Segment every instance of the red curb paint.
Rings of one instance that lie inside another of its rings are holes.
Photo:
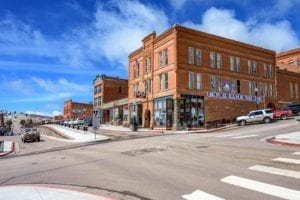
[[[286,146],[296,147],[300,147],[300,144],[296,144],[282,141],[279,141],[275,139],[272,139],[268,140],[270,143],[283,145]]]
[[[10,151],[0,154],[0,157],[3,157],[13,152],[14,150],[15,143],[13,141],[11,145]]]

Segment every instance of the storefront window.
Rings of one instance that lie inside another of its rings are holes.
[[[163,99],[159,99],[155,100],[154,115],[154,122],[155,126],[159,126],[172,127],[173,123],[173,99],[169,98],[165,98]]]
[[[179,125],[183,128],[195,128],[200,127],[204,125],[204,114],[203,103],[203,99],[198,97],[193,97],[189,98],[186,98],[181,100],[180,105],[180,114]]]

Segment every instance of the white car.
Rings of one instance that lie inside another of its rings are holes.
[[[256,110],[252,111],[246,116],[240,116],[236,118],[236,123],[237,121],[238,125],[246,125],[248,123],[262,122],[266,123],[270,123],[273,119],[273,113],[271,109],[264,109],[262,110]]]

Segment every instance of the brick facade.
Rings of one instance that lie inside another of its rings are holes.
[[[142,40],[143,46],[129,55],[129,91],[128,98],[131,118],[135,118],[141,127],[159,127],[176,130],[184,128],[200,128],[216,121],[229,121],[240,115],[257,108],[265,108],[275,101],[275,52],[270,50],[235,41],[176,25],[157,36],[154,31]],[[146,96],[136,95],[145,92]]]
[[[72,99],[71,100],[65,101],[64,104],[64,110],[63,119],[73,119],[80,118],[84,119],[88,117],[92,117],[93,115],[93,106],[92,104],[88,104],[84,103],[73,102]]]

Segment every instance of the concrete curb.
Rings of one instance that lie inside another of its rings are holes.
[[[274,144],[278,144],[286,146],[299,147],[300,147],[300,144],[298,144],[286,141],[280,140],[277,139],[273,137],[274,138],[267,139],[268,142]]]
[[[0,158],[8,155],[12,153],[13,152],[14,152],[15,147],[15,143],[11,141],[3,141],[6,142],[10,142],[11,144],[10,143],[10,147],[9,151],[6,151],[2,153],[0,153]]]

